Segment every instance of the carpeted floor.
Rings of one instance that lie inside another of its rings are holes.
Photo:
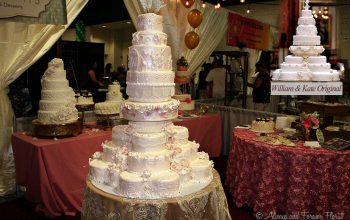
[[[25,199],[23,193],[20,192],[15,194],[4,197],[0,197],[0,220],[38,220],[51,219],[46,217],[41,213],[35,212],[35,204],[30,202]],[[228,193],[225,188],[229,209],[231,214],[232,220],[254,220],[252,209],[248,207],[238,208],[233,204],[233,199]],[[224,183],[224,180],[226,171],[227,157],[221,157],[219,158],[213,158],[215,169],[219,172],[221,177],[222,183]],[[63,216],[54,218],[52,219],[67,220],[76,220],[80,219],[80,214],[74,216]]]

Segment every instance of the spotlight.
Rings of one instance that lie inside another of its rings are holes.
[[[250,14],[251,11],[249,7],[248,6],[246,13],[249,14]]]
[[[206,6],[206,5],[205,1],[202,1],[202,8],[205,8]]]
[[[244,0],[240,0],[240,3],[244,3],[246,1]]]
[[[185,2],[186,6],[189,6],[189,2],[190,1],[186,0],[186,4]]]

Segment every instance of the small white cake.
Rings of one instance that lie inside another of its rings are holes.
[[[275,123],[271,120],[267,119],[262,119],[258,118],[254,120],[253,119],[251,126],[251,130],[255,132],[262,133],[270,133],[274,132]]]
[[[195,108],[195,101],[193,100],[191,100],[191,95],[189,94],[177,94],[173,96],[174,99],[179,100],[180,103],[179,110],[186,111],[194,110]]]

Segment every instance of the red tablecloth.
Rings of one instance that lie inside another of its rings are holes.
[[[320,148],[316,149],[307,148],[302,146],[303,142],[298,142],[296,147],[279,146],[275,146],[252,140],[256,135],[255,133],[245,129],[235,129],[233,142],[230,151],[225,183],[229,189],[237,206],[241,207],[244,203],[253,208],[256,216],[262,219],[263,217],[274,217],[277,219],[275,214],[280,214],[285,216],[293,214],[299,215],[299,219],[310,219],[305,217],[306,213],[315,218],[318,215],[322,217],[316,219],[332,219],[326,213],[344,217],[337,219],[350,219],[350,151],[332,151]]]
[[[221,117],[219,113],[214,113],[210,114],[207,114],[199,117],[182,119],[173,122],[175,123],[173,124],[182,126],[187,127],[189,131],[189,140],[194,141],[200,144],[199,151],[204,151],[208,153],[210,157],[219,157],[221,153],[222,138]]]
[[[85,182],[89,167],[88,163],[89,159],[94,152],[102,150],[101,144],[103,141],[111,139],[111,131],[95,130],[85,129],[81,135],[57,140],[51,139],[37,139],[19,132],[12,135],[12,144],[15,162],[17,184],[21,185],[26,187],[26,198],[30,201],[34,202],[38,204],[36,210],[44,212],[46,216],[72,215],[81,210]],[[189,129],[189,139],[200,143],[200,150],[207,151],[211,157],[220,156],[221,146],[221,119],[219,114],[209,114],[204,116],[176,121],[174,124],[184,126]]]
[[[25,195],[27,199],[38,204],[36,210],[42,211],[48,216],[52,217],[64,214],[69,215],[75,215],[76,211],[80,211],[82,201],[85,182],[89,167],[89,159],[94,152],[102,150],[101,143],[107,139],[111,139],[111,131],[101,131],[84,130],[82,134],[76,137],[71,137],[57,140],[51,139],[37,139],[22,133],[15,133],[12,137],[12,145],[14,154],[17,184],[27,187]]]

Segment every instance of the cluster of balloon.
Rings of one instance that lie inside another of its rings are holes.
[[[188,13],[187,18],[187,19],[192,28],[196,28],[201,24],[203,17],[202,19],[202,14],[199,10],[195,9],[193,9]],[[198,34],[194,31],[189,31],[185,36],[185,42],[186,46],[190,49],[193,49],[197,47],[200,39]],[[189,8],[194,4],[195,0],[181,0],[181,1],[187,9],[188,8]]]

